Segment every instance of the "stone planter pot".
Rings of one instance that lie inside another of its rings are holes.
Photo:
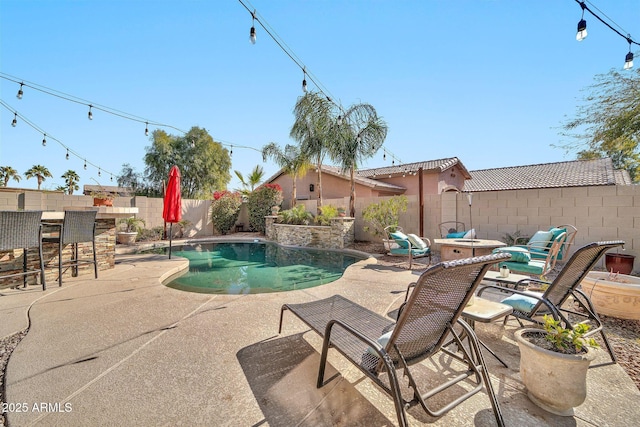
[[[585,347],[588,352],[574,355],[558,353],[544,349],[533,344],[526,339],[528,334],[546,334],[541,329],[522,329],[515,332],[515,337],[520,350],[520,374],[527,390],[527,394],[530,400],[543,409],[557,415],[570,416],[574,415],[574,408],[582,404],[586,398],[587,388],[586,378],[589,365],[597,354],[590,348]]]
[[[136,232],[117,232],[116,235],[117,242],[121,244],[127,245],[131,245],[135,244],[135,241],[138,233]]]
[[[581,283],[582,289],[590,298],[597,312],[609,316],[624,319],[640,320],[640,277],[626,275],[620,274],[616,275],[612,275],[606,272],[597,272],[591,271]]]
[[[605,264],[607,272],[619,273],[625,275],[631,274],[633,270],[634,263],[635,257],[634,255],[614,253],[605,253]]]

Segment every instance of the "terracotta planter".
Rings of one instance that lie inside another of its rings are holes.
[[[113,200],[109,199],[93,198],[93,206],[109,206],[109,207],[113,206]]]
[[[587,388],[586,378],[589,365],[596,355],[592,349],[585,347],[588,352],[574,355],[558,353],[544,349],[533,344],[526,339],[527,334],[531,333],[544,334],[540,329],[522,329],[515,332],[515,337],[520,350],[520,374],[527,391],[528,398],[542,409],[561,416],[571,416],[575,413],[573,408],[582,404],[586,398]]]
[[[624,319],[640,320],[640,277],[625,275],[621,274],[615,275],[605,272],[595,272],[591,271],[581,283],[582,289],[589,297],[597,312],[609,316]]]
[[[618,273],[626,275],[630,274],[633,270],[634,263],[635,257],[634,255],[614,253],[605,253],[605,265],[608,272]]]

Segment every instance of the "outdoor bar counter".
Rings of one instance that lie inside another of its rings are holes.
[[[138,213],[138,207],[101,207],[65,207],[64,210],[97,210],[96,223],[96,252],[99,271],[114,268],[115,264],[116,227],[118,219],[130,217]],[[43,243],[43,254],[47,287],[58,286],[57,278],[58,274],[58,243]],[[0,270],[4,273],[12,270],[21,271],[22,267],[22,252],[19,248],[13,251],[0,253]],[[64,216],[64,211],[43,211],[42,218],[42,223],[62,223]],[[90,258],[92,249],[90,242],[80,244],[79,253],[80,258]],[[29,265],[36,268],[39,262],[37,248],[29,249],[28,260]],[[0,288],[9,286],[22,284],[22,278],[0,279]],[[81,265],[78,269],[78,275],[93,274],[93,265]],[[71,255],[71,244],[63,248],[63,259],[69,259]],[[63,278],[72,276],[72,269],[68,268],[63,274]],[[35,284],[36,276],[29,276],[28,283]],[[43,233],[47,233],[46,225],[43,229]]]

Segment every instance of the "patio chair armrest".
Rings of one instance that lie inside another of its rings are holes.
[[[513,242],[513,245],[510,246],[526,246],[527,241],[528,243],[528,238],[526,237],[516,237]],[[523,243],[518,243],[521,242]]]
[[[405,295],[404,303],[406,303],[410,294],[412,288],[414,288],[417,284],[417,282],[411,282],[407,287],[407,289]]]

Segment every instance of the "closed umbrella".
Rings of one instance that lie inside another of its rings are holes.
[[[169,173],[169,177],[164,199],[163,215],[164,221],[171,223],[170,227],[169,238],[170,242],[169,249],[169,258],[171,258],[172,224],[180,221],[182,216],[180,180],[180,172],[178,167],[173,165]]]

